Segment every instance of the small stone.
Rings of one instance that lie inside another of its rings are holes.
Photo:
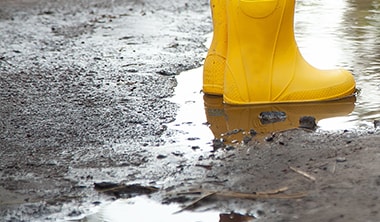
[[[347,161],[345,157],[337,157],[336,160],[336,162],[346,162]]]
[[[225,149],[228,151],[234,150],[237,149],[233,146],[227,146]]]
[[[172,152],[172,155],[179,157],[183,157],[184,153],[183,153],[179,151],[174,151],[176,152]]]
[[[378,128],[380,128],[380,120],[374,120],[374,125],[375,129]]]
[[[73,217],[78,216],[82,214],[80,211],[76,210],[72,210],[68,215],[69,217]]]
[[[227,131],[224,135],[228,136],[233,135],[235,135],[243,131],[241,130],[243,129],[235,129],[233,130],[232,130],[228,132]]]
[[[272,123],[281,122],[285,120],[286,120],[287,117],[285,112],[273,111],[267,111],[265,112],[261,112],[259,115],[260,122],[263,124],[268,124]]]
[[[272,142],[274,140],[274,136],[272,134],[271,136],[265,137],[265,141],[268,142]]]
[[[375,180],[375,184],[378,186],[380,186],[380,176],[378,176]]]
[[[168,157],[165,155],[160,154],[155,158],[159,159],[163,159]]]
[[[223,148],[225,145],[223,141],[224,140],[219,139],[215,139],[211,142],[213,142],[213,145],[212,145],[214,149],[216,149]]]
[[[201,148],[198,146],[193,146],[191,147],[193,150],[197,150]]]
[[[311,116],[304,116],[299,119],[299,128],[309,129],[311,130],[315,130],[317,126],[315,117]]]
[[[91,203],[96,206],[97,206],[101,204],[101,202],[99,201],[95,201]]]
[[[257,215],[260,216],[265,216],[265,211],[261,210],[257,210]]]
[[[244,136],[243,141],[244,144],[247,144],[252,140],[252,136]]]
[[[257,133],[254,129],[250,129],[249,133],[252,137],[253,136],[257,135]]]

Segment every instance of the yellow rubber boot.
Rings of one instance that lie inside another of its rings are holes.
[[[224,77],[226,56],[227,50],[227,32],[226,9],[226,0],[211,0],[210,3],[212,15],[213,25],[213,38],[206,58],[204,63],[203,78],[203,92],[207,94],[218,95],[222,95],[223,93]]]
[[[318,70],[306,62],[300,53],[295,40],[293,27],[295,0],[227,0],[228,32],[228,47],[225,76],[224,101],[229,104],[251,104],[274,103],[304,102],[330,100],[345,97],[355,93],[355,81],[351,73],[343,69],[331,70]]]

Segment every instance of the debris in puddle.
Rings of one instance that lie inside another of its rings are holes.
[[[254,129],[250,129],[249,133],[252,137],[253,136],[257,135],[257,133]]]
[[[287,117],[285,112],[275,111],[264,111],[266,112],[261,112],[259,115],[260,122],[263,124],[267,124],[279,122],[285,121]]]
[[[152,186],[143,186],[139,184],[133,184],[129,185],[121,184],[110,182],[101,182],[99,183],[94,183],[94,188],[99,192],[114,196],[118,198],[124,195],[129,196],[139,195],[144,194],[150,194],[158,191],[160,189],[159,188]]]
[[[309,129],[311,130],[315,130],[317,126],[316,122],[316,118],[312,116],[304,116],[299,119],[299,128]]]
[[[305,192],[301,192],[288,194],[284,194],[285,190],[286,191],[290,189],[287,187],[282,187],[282,188],[266,192],[259,192],[249,193],[230,191],[216,191],[210,190],[196,189],[190,190],[186,192],[182,192],[177,194],[179,196],[186,195],[184,196],[193,195],[201,195],[190,203],[183,207],[180,211],[175,213],[183,212],[185,210],[192,208],[197,204],[203,200],[210,197],[214,196],[226,198],[249,199],[253,200],[260,199],[299,199],[304,197],[308,194]]]
[[[198,203],[204,199],[206,199],[206,198],[211,196],[215,194],[217,192],[208,192],[206,193],[193,201],[189,204],[188,204],[181,209],[179,211],[175,212],[175,214],[180,213],[195,206]]]
[[[238,144],[240,142],[237,140],[232,140],[231,143],[234,144]]]
[[[221,135],[224,136],[228,136],[235,135],[243,131],[242,129],[236,129],[229,131]]]

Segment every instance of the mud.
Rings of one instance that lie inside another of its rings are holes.
[[[185,206],[204,192],[193,195],[183,193],[191,189],[260,193],[287,187],[285,194],[304,193],[305,197],[297,199],[258,198],[254,200],[211,196],[197,203],[195,210],[213,209],[220,212],[221,218],[233,215],[265,221],[379,221],[380,167],[379,130],[374,128],[330,132],[299,129],[295,126],[276,132],[266,129],[268,138],[262,138],[249,129],[227,128],[225,122],[219,120],[209,127],[218,139],[222,133],[232,132],[227,140],[215,140],[206,145],[182,146],[197,139],[196,135],[181,142],[172,139],[180,132],[167,126],[176,119],[178,105],[169,100],[177,84],[175,76],[186,70],[201,66],[204,58],[206,35],[212,31],[208,1],[165,0],[161,1],[105,1],[101,0],[89,1],[5,0],[0,3],[0,221],[60,221],[82,218],[92,213],[94,207],[112,202],[120,196],[94,189],[99,184],[115,184],[123,189],[135,185],[141,190],[155,188],[149,197],[161,203],[179,202]],[[240,112],[232,107],[226,107],[227,112]],[[247,138],[243,132],[250,132],[251,138]],[[221,109],[210,105],[213,111]],[[299,172],[312,176],[312,180]],[[206,114],[211,108],[206,105]]]

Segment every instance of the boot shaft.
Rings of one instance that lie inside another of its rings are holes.
[[[303,58],[297,46],[294,35],[294,16],[295,0],[227,0],[227,19],[228,45],[224,86],[224,98],[226,103],[240,104],[275,103],[316,101],[334,99],[352,94],[355,89],[355,83],[350,72],[343,70],[320,70],[313,67]]]

